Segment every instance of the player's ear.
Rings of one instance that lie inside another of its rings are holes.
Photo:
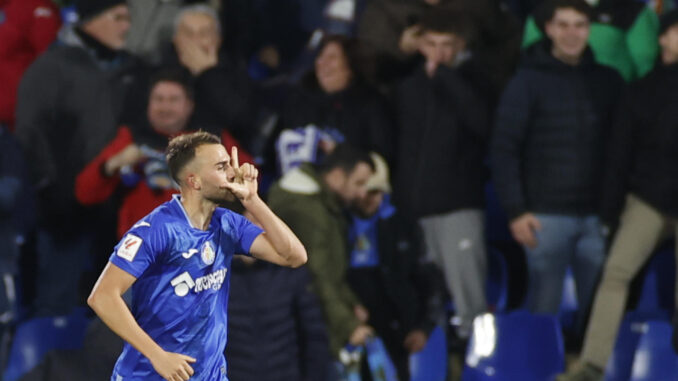
[[[193,173],[189,174],[188,175],[186,181],[190,188],[191,188],[195,190],[200,190],[201,188],[201,182],[199,176]]]

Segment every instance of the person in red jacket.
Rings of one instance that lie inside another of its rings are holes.
[[[5,124],[13,131],[15,109],[18,85],[24,71],[55,39],[61,23],[57,7],[49,0],[0,0],[0,85],[0,124]]]
[[[182,72],[169,70],[157,73],[151,81],[146,120],[133,126],[120,126],[116,136],[77,176],[75,191],[77,200],[84,205],[91,205],[106,202],[120,187],[124,193],[118,212],[117,234],[119,238],[140,219],[162,203],[170,199],[172,194],[178,193],[178,187],[171,178],[165,162],[164,151],[170,138],[196,129],[188,124],[194,109],[193,92],[190,79]],[[240,148],[238,142],[225,132],[222,135],[222,140],[229,149],[234,145],[239,147],[241,161],[253,163],[252,159]]]

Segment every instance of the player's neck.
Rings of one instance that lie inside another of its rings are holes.
[[[213,213],[217,205],[210,201],[200,197],[193,197],[189,194],[182,194],[180,199],[188,218],[193,226],[202,230],[207,230],[209,226]]]

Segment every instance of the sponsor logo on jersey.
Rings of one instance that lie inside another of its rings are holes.
[[[132,262],[138,251],[143,241],[141,238],[132,234],[127,234],[123,240],[118,248],[117,253],[118,256],[123,258],[130,262]]]
[[[205,276],[196,279],[195,285],[194,292],[197,293],[210,289],[216,291],[220,289],[222,285],[226,278],[227,269],[223,268]]]
[[[215,257],[215,252],[212,247],[211,243],[208,241],[206,242],[205,242],[202,248],[201,254],[201,258],[203,262],[207,265],[210,265],[214,263]]]
[[[174,288],[176,296],[185,297],[192,288],[195,294],[211,289],[215,291],[220,289],[226,278],[228,268],[223,268],[207,275],[194,280],[187,271],[184,272],[178,276],[171,280],[171,284]]]

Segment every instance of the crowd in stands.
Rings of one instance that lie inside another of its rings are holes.
[[[678,90],[678,1],[615,0],[0,0],[0,332],[9,339],[19,323],[35,317],[64,316],[81,307],[118,239],[142,217],[177,193],[163,154],[170,137],[202,129],[219,136],[228,150],[237,146],[241,160],[260,167],[260,193],[307,247],[308,265],[298,269],[281,268],[244,257],[232,261],[227,354],[230,380],[339,380],[347,374],[346,349],[363,346],[375,337],[381,338],[400,380],[409,380],[409,356],[422,350],[435,327],[446,329],[451,351],[463,353],[477,316],[502,309],[523,308],[534,314],[558,315],[566,279],[572,273],[579,309],[566,338],[580,358],[559,380],[602,380],[625,311],[632,308],[644,267],[657,248],[678,234]],[[49,355],[25,380],[92,379],[111,371],[121,341],[94,318],[82,352]],[[489,254],[499,247],[509,265],[510,306],[500,306],[488,299]],[[79,361],[97,362],[97,369],[76,368]],[[101,362],[93,361],[91,348],[101,348]],[[362,380],[373,379],[363,358]]]

